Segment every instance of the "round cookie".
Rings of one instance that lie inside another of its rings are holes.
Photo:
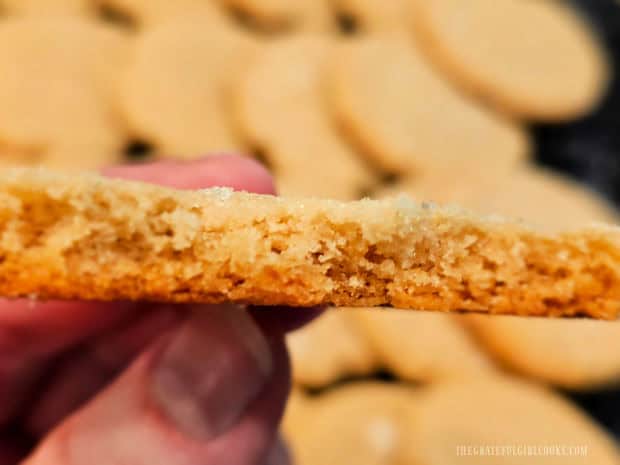
[[[120,157],[121,149],[127,137],[127,132],[116,104],[115,94],[118,74],[122,72],[129,58],[130,43],[124,35],[113,28],[71,16],[45,17],[13,17],[0,23],[0,151],[7,156],[6,161],[18,163],[43,163],[50,166],[69,168],[94,168],[117,161]]]
[[[620,457],[614,441],[599,427],[582,412],[558,395],[541,387],[510,379],[488,379],[439,383],[428,388],[427,392],[420,392],[415,407],[415,413],[409,429],[410,433],[405,443],[407,462],[422,465],[517,465],[530,464],[561,465],[586,464],[609,465],[619,463]]]
[[[169,156],[188,158],[200,156],[210,152],[243,151],[243,147],[234,130],[231,119],[229,95],[232,76],[241,72],[245,64],[256,52],[256,44],[250,37],[231,27],[215,22],[206,27],[209,16],[196,15],[179,17],[146,30],[138,39],[133,61],[124,79],[121,92],[124,112],[131,128],[139,138],[154,143],[157,152]]]
[[[323,93],[323,74],[328,56],[333,44],[330,40],[318,37],[296,37],[278,41],[265,48],[244,75],[236,90],[235,113],[239,128],[248,144],[260,152],[274,171],[281,192],[285,195],[307,195],[347,200],[355,198],[368,183],[371,177],[366,167],[356,154],[346,143],[330,120]]]
[[[416,392],[412,389],[399,385],[364,382],[342,386],[310,400],[300,412],[304,424],[300,429],[283,430],[297,465],[327,465],[344,464],[367,465],[390,465],[409,462],[401,461],[404,444],[408,440],[407,429],[412,413],[417,407]],[[301,422],[290,419],[286,424],[298,424]]]
[[[484,348],[508,368],[523,375],[527,376],[569,389],[590,389],[618,383],[620,379],[620,322],[604,322],[582,319],[562,319],[550,321],[545,319],[508,317],[501,316],[485,317],[481,315],[463,317]]]
[[[30,15],[69,14],[90,14],[94,12],[94,4],[92,0],[2,0],[0,3],[0,8],[9,14]]]
[[[395,35],[400,34],[403,38],[407,39],[412,32],[412,10],[410,0],[392,0],[388,1],[378,0],[332,0],[335,9],[341,14],[352,19],[356,29],[365,34],[382,34]]]
[[[268,32],[273,32],[293,30],[311,32],[330,32],[334,27],[328,0],[298,0],[294,1],[286,0],[217,0],[222,4],[240,14],[252,27]]]
[[[431,59],[458,85],[472,94],[517,117],[548,121],[566,120],[586,114],[598,103],[606,87],[609,71],[603,52],[587,26],[565,2],[550,0],[471,0],[464,9],[460,0],[416,1],[414,16],[420,44]]]
[[[475,342],[454,316],[430,312],[411,312],[373,309],[358,311],[351,315],[356,319],[380,363],[396,376],[401,379],[420,382],[433,382],[449,378],[464,377],[476,377],[493,371],[493,365],[488,357]]]
[[[293,379],[295,383],[312,387],[320,387],[328,385],[347,376],[362,375],[367,375],[373,372],[377,365],[374,354],[363,335],[359,330],[354,319],[355,310],[351,309],[346,311],[333,309],[326,312],[310,324],[288,335],[287,342],[291,357]]]
[[[348,43],[340,47],[330,66],[329,95],[334,115],[348,137],[371,161],[385,171],[399,173],[420,173],[448,169],[473,171],[478,169],[493,173],[509,170],[529,153],[528,140],[522,128],[512,124],[459,94],[431,68],[413,45],[403,41],[366,38]]]

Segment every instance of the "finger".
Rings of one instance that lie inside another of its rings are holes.
[[[111,177],[137,180],[182,189],[196,189],[214,186],[226,186],[234,189],[265,194],[275,194],[275,189],[272,177],[266,169],[258,162],[249,158],[233,155],[213,155],[191,161],[160,161],[148,164],[117,166],[104,169],[103,174]]]
[[[288,392],[290,375],[287,355],[282,338],[267,340],[247,312],[237,307],[202,307],[190,321],[160,341],[145,353],[112,385],[49,435],[25,463],[30,465],[88,463],[94,465],[114,463],[130,463],[134,465],[208,465],[213,464],[244,465],[265,463],[275,439],[277,428]]]
[[[177,325],[182,317],[174,306],[155,306],[146,313],[125,327],[100,336],[96,342],[77,349],[66,357],[65,361],[55,371],[53,377],[48,383],[44,393],[37,400],[25,421],[25,430],[38,437],[42,436],[63,419],[89,400],[94,394],[102,389],[125,368],[143,350],[157,338]]]
[[[119,324],[133,312],[136,304],[118,303],[114,305],[99,303],[57,302],[40,303],[21,300],[11,302],[3,301],[0,305],[0,425],[6,424],[30,397],[32,390],[46,369],[48,361],[57,353],[85,340],[98,332],[107,330]]]
[[[29,359],[38,358],[56,352],[83,341],[99,331],[106,330],[120,323],[135,310],[136,304],[127,302],[114,303],[51,301],[45,303],[27,300],[17,300],[13,301],[1,300],[0,305],[0,356],[18,356]]]

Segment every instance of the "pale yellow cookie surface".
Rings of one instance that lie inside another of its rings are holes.
[[[329,75],[330,102],[337,120],[351,141],[377,166],[391,172],[420,173],[448,168],[474,170],[478,168],[494,172],[511,169],[516,162],[529,154],[528,141],[522,129],[504,120],[457,93],[443,78],[432,69],[414,46],[402,41],[367,38],[342,45],[333,60]]]
[[[493,365],[490,359],[453,316],[423,312],[409,312],[379,311],[375,309],[371,311],[360,310],[351,314],[363,330],[362,333],[376,353],[376,357],[383,366],[399,378],[419,382],[432,382],[449,378],[468,377],[478,377],[493,370]]]
[[[306,386],[317,387],[325,386],[347,376],[369,375],[378,366],[375,357],[363,333],[359,330],[352,314],[355,310],[349,312],[334,310],[329,310],[307,326],[288,335],[287,343],[291,356],[293,378],[295,382]]]
[[[552,465],[584,465],[588,464],[607,465],[617,464],[620,459],[616,446],[612,439],[585,414],[559,395],[540,387],[514,379],[492,379],[439,383],[432,386],[425,392],[420,392],[406,446],[408,462],[423,465],[451,465],[455,463],[469,465],[522,465],[526,463]],[[561,446],[573,448],[572,453],[553,451],[545,453],[544,446],[550,447]]]
[[[0,146],[4,152],[16,154],[14,161],[18,163],[45,163],[52,166],[68,168],[91,168],[116,161],[127,136],[127,132],[116,103],[115,95],[118,75],[123,72],[128,61],[130,49],[129,39],[114,29],[75,17],[55,16],[50,18],[36,17],[16,17],[0,22]]]
[[[340,199],[351,199],[358,196],[370,177],[364,163],[346,143],[329,117],[323,95],[324,71],[329,54],[334,45],[332,41],[318,37],[302,37],[278,41],[265,48],[255,62],[247,70],[237,89],[235,101],[235,114],[241,132],[249,145],[262,153],[273,169],[283,195],[310,195]]]
[[[145,31],[138,40],[133,62],[129,68],[122,85],[122,96],[124,112],[133,131],[142,138],[154,144],[158,152],[165,155],[186,158],[197,157],[213,151],[237,151],[243,148],[232,127],[229,97],[231,78],[241,71],[256,49],[256,43],[248,36],[239,31],[220,23],[214,22],[207,27],[207,19],[201,14],[174,19]]]
[[[304,423],[297,430],[285,429],[284,433],[290,445],[296,464],[303,465],[327,465],[344,464],[367,465],[390,465],[400,463],[403,458],[404,443],[409,440],[407,428],[410,421],[410,416],[417,406],[416,393],[413,389],[398,385],[365,382],[349,384],[326,393],[315,399],[309,399],[296,413],[292,411],[286,424],[295,425],[301,423],[292,418],[298,412]]]
[[[460,0],[414,1],[416,7],[414,17],[421,46],[427,51],[427,55],[463,88],[507,112],[520,117],[549,121],[573,118],[588,113],[600,99],[606,87],[608,68],[600,46],[585,23],[567,3],[550,0],[471,0],[465,7]]]

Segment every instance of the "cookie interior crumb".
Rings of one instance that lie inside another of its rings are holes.
[[[254,304],[305,306],[318,305],[361,306],[390,305],[397,307],[446,311],[455,310],[538,315],[585,315],[611,319],[618,313],[620,281],[618,274],[619,228],[602,225],[564,234],[546,234],[498,217],[478,218],[458,209],[416,203],[405,196],[386,200],[365,200],[348,203],[317,199],[294,200],[237,192],[226,188],[180,191],[140,183],[106,179],[95,175],[69,176],[36,169],[7,170],[0,179],[1,231],[0,295],[15,297],[36,294],[46,298],[133,299],[184,302],[246,302]]]

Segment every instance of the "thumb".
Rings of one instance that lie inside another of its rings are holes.
[[[49,465],[129,463],[133,465],[205,465],[218,464],[241,465],[264,464],[275,442],[277,429],[289,388],[289,371],[288,360],[282,337],[270,341],[264,336],[246,311],[237,307],[199,307],[190,319],[139,357],[118,380],[52,432],[25,463],[29,465]]]

